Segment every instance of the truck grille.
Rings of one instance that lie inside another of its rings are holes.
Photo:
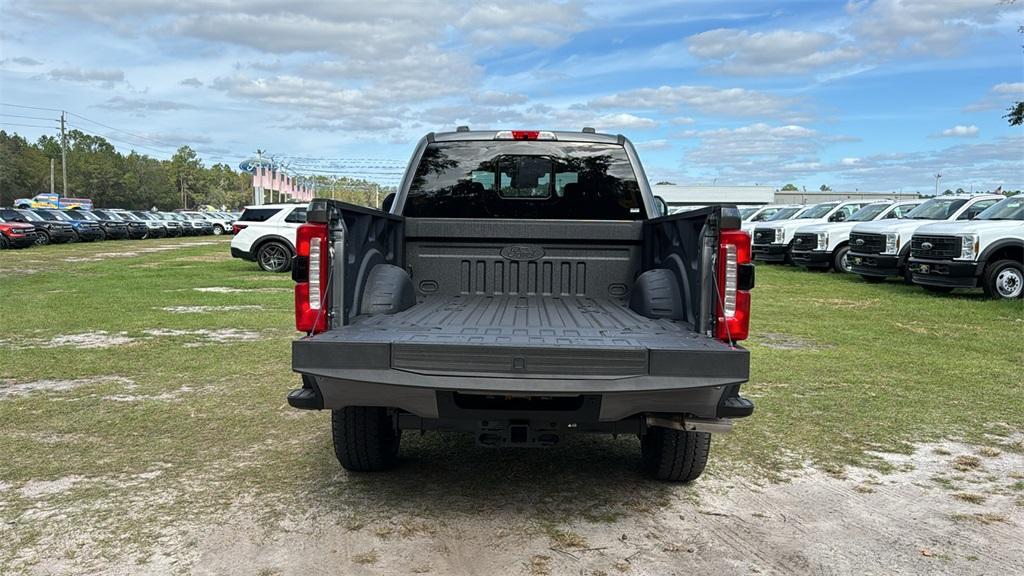
[[[800,251],[814,250],[817,245],[817,235],[812,233],[799,233],[794,235],[793,250]]]
[[[951,259],[960,255],[961,242],[959,238],[947,236],[924,236],[914,235],[912,239],[911,255],[916,258]]]
[[[884,251],[885,245],[885,240],[883,236],[879,234],[855,233],[851,233],[850,238],[850,244],[851,250],[858,253],[871,254],[879,254]]]
[[[756,244],[769,244],[775,242],[775,229],[755,229],[753,237],[753,242]]]

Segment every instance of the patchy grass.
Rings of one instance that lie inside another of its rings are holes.
[[[976,513],[968,514],[958,513],[951,516],[954,521],[965,522],[976,522],[984,525],[988,525],[1000,523],[1007,523],[1009,519],[1005,515],[993,513]]]
[[[956,499],[973,504],[981,504],[985,502],[987,498],[983,495],[975,493],[965,492],[958,492],[951,495]]]
[[[693,489],[654,482],[639,473],[637,439],[581,436],[547,451],[497,451],[476,447],[470,438],[450,433],[403,438],[403,469],[388,475],[349,475],[340,470],[331,451],[327,414],[290,410],[283,396],[299,383],[290,369],[290,341],[294,336],[290,277],[258,272],[253,264],[229,258],[226,238],[58,245],[0,253],[0,313],[6,329],[0,336],[0,423],[0,525],[14,527],[0,544],[0,573],[23,572],[31,563],[23,553],[35,549],[82,558],[146,557],[155,542],[197,518],[213,518],[243,498],[248,508],[273,520],[286,510],[337,516],[354,531],[381,530],[380,539],[412,538],[431,532],[445,517],[511,511],[549,528],[553,544],[567,548],[584,547],[586,540],[565,528],[576,523],[605,523],[630,515],[654,513],[678,498],[692,498]],[[734,434],[714,438],[709,474],[781,478],[809,461],[839,478],[851,463],[886,468],[875,452],[908,452],[913,443],[951,437],[1002,451],[1024,451],[1011,432],[1024,429],[1024,412],[1005,408],[1018,404],[1024,343],[1005,337],[1024,326],[1021,303],[987,301],[975,295],[934,296],[901,284],[869,285],[852,276],[808,273],[778,266],[759,266],[750,348],[752,380],[743,390],[758,403],[754,417],[738,423]],[[982,464],[978,456],[960,456],[952,465],[969,472]]]

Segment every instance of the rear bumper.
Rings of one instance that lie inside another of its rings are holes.
[[[958,288],[973,288],[978,286],[980,266],[975,262],[964,262],[948,260],[936,260],[911,258],[908,265],[912,273],[912,280],[916,284]]]
[[[751,246],[754,259],[769,262],[780,262],[785,261],[788,249],[788,246],[783,244],[755,244]]]
[[[447,395],[456,394],[477,397],[582,398],[597,405],[593,418],[600,422],[617,421],[635,414],[648,412],[690,414],[699,418],[744,417],[753,410],[752,404],[731,401],[732,408],[724,407],[724,400],[736,396],[740,384],[749,379],[749,353],[741,348],[712,351],[646,351],[643,374],[625,375],[629,368],[614,377],[592,372],[576,374],[501,376],[483,372],[473,374],[452,372],[446,374],[392,368],[393,359],[402,355],[389,345],[319,342],[310,337],[293,342],[293,370],[303,375],[307,384],[315,385],[319,401],[313,405],[296,407],[335,409],[350,406],[382,406],[401,409],[422,418],[453,417],[444,410]],[[515,413],[506,413],[493,418],[515,418]],[[506,358],[502,351],[494,351],[493,358]],[[524,365],[534,365],[528,355],[523,361]],[[685,355],[685,362],[679,357],[669,358],[668,354]],[[511,367],[519,359],[509,356]],[[551,354],[550,350],[541,349],[537,352]],[[487,354],[487,346],[480,351]],[[672,370],[686,372],[672,374]]]
[[[237,248],[232,246],[230,249],[231,256],[234,258],[239,258],[248,261],[255,261],[255,258],[251,252]]]
[[[831,262],[831,253],[824,251],[794,251],[790,252],[792,262],[800,266],[809,267],[828,267]]]
[[[851,251],[848,256],[852,272],[857,274],[882,277],[900,276],[901,272],[899,268],[899,257],[895,255],[864,254]]]

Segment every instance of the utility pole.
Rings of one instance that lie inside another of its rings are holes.
[[[50,160],[50,192],[52,195],[55,191],[55,184],[54,180],[55,172],[55,159],[51,157]]]
[[[61,144],[62,166],[62,192],[64,196],[68,195],[67,173],[66,150],[67,144],[65,128],[65,112],[62,110],[60,119],[61,129]]]
[[[936,173],[935,176],[935,195],[937,196],[939,193],[939,180],[940,180],[942,176],[940,173]]]

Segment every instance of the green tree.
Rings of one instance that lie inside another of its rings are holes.
[[[201,176],[203,165],[197,154],[193,149],[186,145],[179,148],[170,160],[171,174],[174,184],[180,195],[180,207],[187,208],[197,205],[196,199],[203,200],[206,192],[201,188]]]
[[[832,188],[827,185],[824,184],[820,186],[819,190],[822,192],[827,192],[832,191]]]
[[[784,191],[797,191],[799,190],[797,186],[791,183],[788,183],[782,187],[781,190]]]

